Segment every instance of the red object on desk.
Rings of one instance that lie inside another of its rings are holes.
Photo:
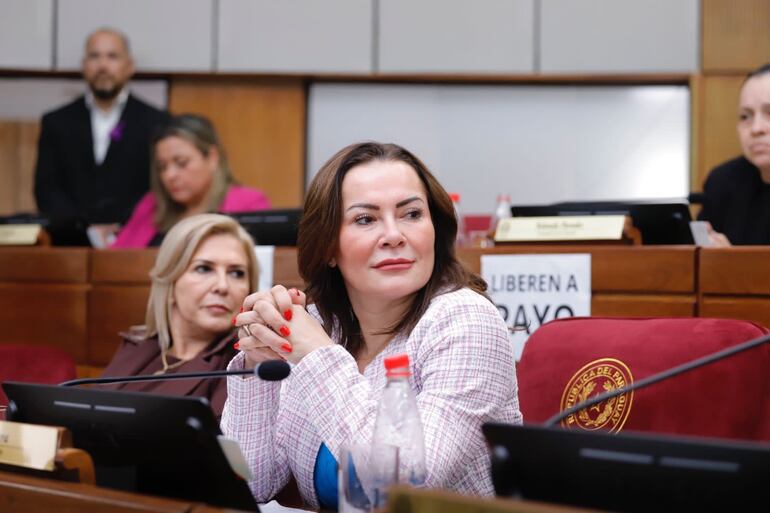
[[[491,219],[491,215],[463,215],[464,225],[466,235],[474,231],[488,231],[490,227]]]

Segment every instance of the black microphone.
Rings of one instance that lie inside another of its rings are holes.
[[[289,364],[282,360],[267,360],[248,370],[227,370],[203,372],[150,375],[143,375],[112,377],[86,378],[76,379],[63,382],[57,386],[76,386],[86,384],[105,384],[131,382],[138,382],[202,378],[217,378],[235,375],[254,375],[265,381],[281,381],[289,375],[291,370]]]
[[[543,427],[551,427],[565,419],[571,415],[604,401],[644,387],[720,360],[761,345],[770,341],[770,334],[769,334],[724,349],[647,377],[629,385],[594,396],[554,415],[543,423]]]

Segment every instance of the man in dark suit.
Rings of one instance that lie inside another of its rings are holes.
[[[88,85],[87,93],[70,103],[43,116],[39,141],[34,190],[38,209],[54,223],[78,223],[89,225],[124,222],[130,215],[134,206],[149,188],[150,140],[155,127],[167,118],[167,114],[139,100],[129,93],[126,85],[135,71],[126,36],[113,29],[100,29],[88,36],[82,66],[82,73]]]

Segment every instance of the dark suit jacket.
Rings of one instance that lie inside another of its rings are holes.
[[[738,157],[722,164],[711,171],[704,185],[704,205],[698,219],[709,221],[715,230],[724,234],[734,245],[770,245],[770,184],[763,182],[760,171],[744,157]]]
[[[137,392],[145,392],[166,395],[204,397],[208,399],[217,419],[221,417],[227,391],[226,378],[201,378],[116,384],[104,386],[113,389]],[[153,374],[162,368],[160,346],[156,337],[145,339],[138,337],[125,336],[122,344],[101,376],[110,377]],[[224,370],[237,352],[232,345],[237,339],[229,332],[226,336],[214,341],[195,358],[180,366],[168,370],[166,374]],[[175,358],[168,355],[167,360],[170,365],[179,361]]]
[[[81,221],[87,224],[100,223],[124,222],[130,215],[134,206],[149,189],[150,155],[150,140],[157,125],[165,121],[167,114],[152,107],[129,95],[120,120],[123,126],[122,134],[111,141],[103,163],[97,167],[94,158],[90,113],[83,97],[44,115],[42,119],[35,179],[35,196],[39,211],[51,219],[58,221]]]

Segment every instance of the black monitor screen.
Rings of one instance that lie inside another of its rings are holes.
[[[533,206],[511,206],[511,212],[514,217],[590,215],[627,215],[631,217],[633,225],[640,231],[643,244],[694,244],[689,224],[691,217],[688,205],[684,203],[644,202],[626,202],[608,201],[606,202],[570,202]]]
[[[640,512],[657,511],[731,511],[764,510],[770,502],[770,444],[667,436],[596,433],[535,426],[518,426],[488,423],[482,427],[491,451],[493,484],[498,495],[615,511]]]
[[[302,209],[275,209],[261,211],[236,213],[228,214],[239,222],[254,239],[257,245],[288,246],[296,246],[299,222],[302,214]]]
[[[219,445],[218,436],[221,432],[207,401],[201,398],[163,396],[147,394],[61,387],[36,384],[5,382],[3,388],[9,400],[6,418],[12,421],[68,427],[73,437],[73,445],[88,452],[94,460],[97,485],[105,487],[206,503],[217,506],[255,511],[257,507],[246,482],[234,473]]]

